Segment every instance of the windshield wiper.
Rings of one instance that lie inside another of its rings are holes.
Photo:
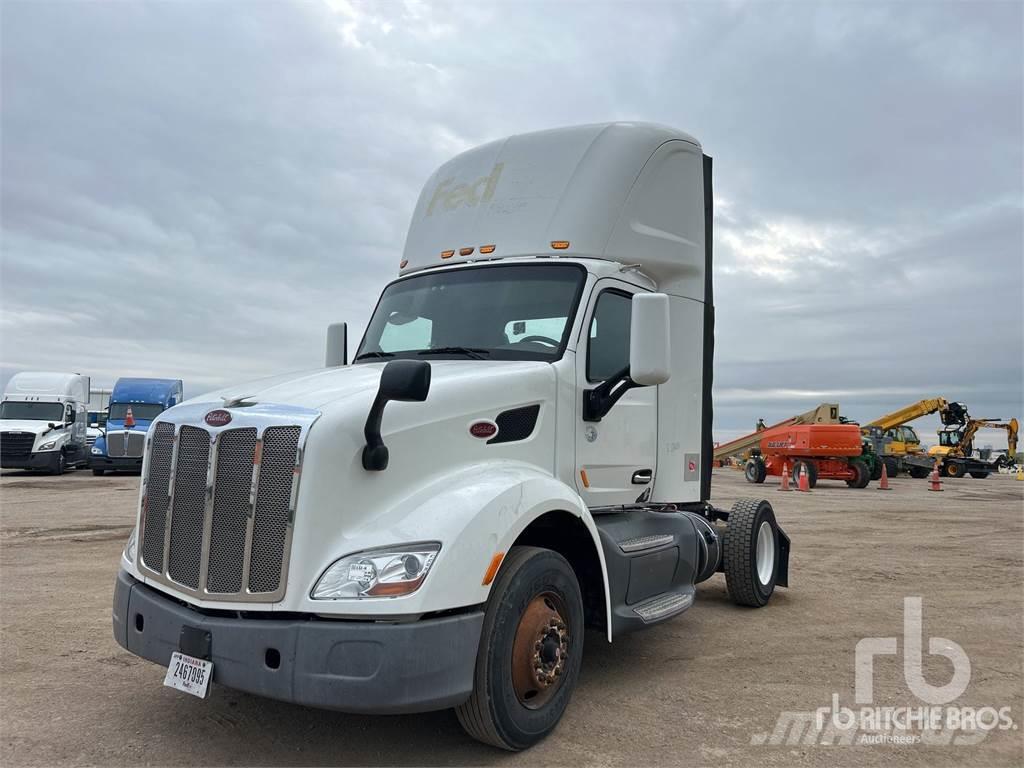
[[[381,351],[368,351],[370,352],[365,352],[358,355],[353,359],[353,362],[365,359],[378,358],[387,358],[394,357],[394,353]]]
[[[426,355],[451,354],[462,354],[474,359],[485,359],[483,355],[490,355],[491,351],[487,349],[458,346],[447,346],[422,350],[416,354],[423,356]]]

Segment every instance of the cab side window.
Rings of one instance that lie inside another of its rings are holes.
[[[590,382],[604,381],[622,370],[629,365],[629,347],[631,320],[631,295],[613,290],[605,290],[598,297],[591,321],[588,346],[587,377]]]

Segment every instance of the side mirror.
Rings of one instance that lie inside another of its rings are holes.
[[[631,304],[630,354],[630,368],[629,375],[633,382],[642,386],[659,385],[669,380],[671,372],[670,315],[668,295],[657,293],[634,295]]]
[[[325,364],[325,367],[334,367],[346,365],[348,361],[347,350],[347,323],[335,323],[328,326],[327,330]]]
[[[384,407],[388,401],[422,402],[426,400],[429,392],[431,376],[431,366],[427,361],[402,359],[389,361],[385,366],[382,372],[377,393],[368,414],[364,429],[365,443],[362,454],[362,465],[366,471],[381,471],[387,468],[389,460],[389,449],[384,445],[380,431]]]

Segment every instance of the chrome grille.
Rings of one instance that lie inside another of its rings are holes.
[[[207,591],[215,593],[236,593],[242,590],[242,565],[244,560],[248,521],[251,509],[251,497],[256,439],[256,428],[229,430],[221,434],[218,443],[217,464],[207,580]]]
[[[223,429],[159,422],[155,425],[143,490],[144,504],[140,531],[139,566],[152,577],[198,597],[226,601],[277,600],[284,595],[298,477],[305,431],[320,414],[305,409],[288,408],[284,415],[269,407],[261,414],[257,407],[248,407]]]
[[[145,433],[140,431],[118,431],[107,433],[107,456],[111,458],[138,458],[142,457],[145,441]]]
[[[144,499],[143,522],[140,551],[142,562],[152,570],[160,573],[163,569],[165,531],[167,514],[169,507],[169,486],[175,437],[173,424],[159,423],[154,428],[147,485]]]
[[[248,587],[251,592],[274,592],[280,584],[282,557],[287,526],[289,522],[292,488],[295,472],[295,457],[300,431],[299,427],[270,427],[263,434],[263,454],[259,471],[259,492],[256,499]]]

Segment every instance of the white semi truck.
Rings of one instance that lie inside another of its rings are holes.
[[[712,454],[711,162],[693,137],[655,125],[618,123],[567,128],[511,137],[461,154],[439,168],[428,181],[415,208],[397,278],[385,288],[350,364],[342,333],[329,333],[328,368],[239,386],[191,400],[160,414],[147,436],[137,527],[124,550],[112,608],[115,638],[130,652],[168,667],[164,683],[203,696],[212,682],[277,699],[353,712],[398,713],[454,708],[469,735],[510,751],[530,747],[557,726],[579,676],[585,626],[601,627],[608,640],[677,617],[694,602],[695,585],[722,571],[734,602],[759,608],[788,580],[789,543],[766,500],[743,500],[726,512],[709,504]]]
[[[90,378],[76,373],[44,372],[20,372],[10,378],[0,403],[0,467],[44,470],[61,475],[67,468],[87,465],[89,457],[87,446],[88,405],[90,397]]]

